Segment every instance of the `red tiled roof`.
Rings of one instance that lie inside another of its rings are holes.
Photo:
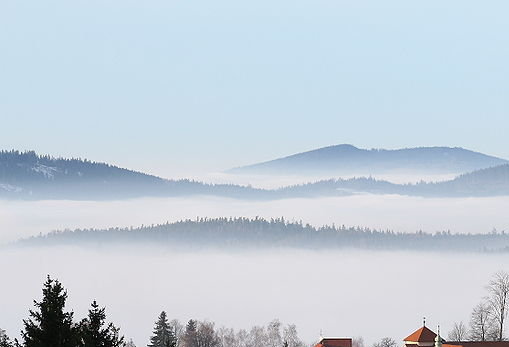
[[[316,347],[352,347],[352,339],[350,338],[323,338],[319,343],[314,346]]]
[[[419,329],[404,339],[404,341],[419,342],[434,342],[437,335],[432,331],[426,327],[424,325],[423,327]]]

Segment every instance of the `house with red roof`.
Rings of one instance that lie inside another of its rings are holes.
[[[404,339],[405,347],[509,347],[509,341],[447,341],[440,337],[440,332],[437,334],[428,328],[424,325],[422,327]]]
[[[509,347],[509,341],[445,341],[440,335],[439,329],[437,334],[427,327],[426,327],[424,322],[423,326],[405,338],[404,339],[404,347]],[[321,338],[319,342],[313,347],[352,347],[352,338]]]
[[[320,342],[313,347],[352,347],[352,339],[350,338],[321,338]]]

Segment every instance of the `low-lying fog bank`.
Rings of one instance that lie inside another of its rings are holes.
[[[443,199],[410,197],[394,195],[358,195],[344,197],[305,199],[290,199],[271,201],[245,201],[229,199],[205,197],[183,198],[137,199],[118,201],[0,201],[0,243],[6,242],[59,229],[124,227],[146,225],[177,221],[183,219],[201,217],[257,217],[272,218],[283,217],[287,220],[301,221],[317,226],[330,224],[367,227],[377,229],[390,229],[400,232],[413,232],[420,230],[427,232],[444,231],[449,230],[454,233],[489,233],[495,228],[500,231],[509,228],[509,215],[506,210],[509,205],[509,197],[477,198],[451,198]]]
[[[12,337],[18,336],[22,320],[26,318],[33,299],[40,299],[42,283],[48,273],[62,281],[69,294],[68,308],[74,310],[77,317],[83,317],[93,299],[106,306],[109,318],[121,327],[123,333],[139,346],[145,345],[152,330],[154,321],[161,310],[167,310],[169,316],[185,321],[191,318],[210,320],[229,327],[248,328],[256,324],[265,324],[276,317],[285,322],[296,324],[300,335],[307,342],[316,341],[321,329],[326,336],[362,336],[369,345],[382,337],[389,336],[399,341],[420,326],[423,315],[427,317],[429,326],[441,325],[442,331],[447,332],[455,321],[468,321],[471,309],[485,294],[485,286],[494,272],[503,270],[509,256],[497,255],[440,255],[432,253],[386,252],[325,252],[295,251],[231,253],[171,253],[133,249],[105,249],[98,251],[69,248],[35,249],[28,248],[20,250],[0,250],[0,262],[4,286],[0,286],[0,325]]]

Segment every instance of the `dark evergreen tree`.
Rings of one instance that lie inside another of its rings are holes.
[[[28,347],[76,347],[79,343],[79,336],[77,327],[73,322],[73,312],[64,312],[67,294],[60,281],[51,279],[49,275],[43,286],[43,298],[40,302],[34,301],[35,310],[29,310],[30,319],[23,320],[24,325],[24,329],[21,333],[22,337],[22,342],[21,346]]]
[[[197,321],[192,319],[187,323],[183,339],[184,345],[184,347],[197,347],[198,345],[197,332]]]
[[[94,300],[91,305],[91,309],[89,310],[88,317],[83,320],[80,325],[80,332],[82,344],[82,347],[116,347],[125,346],[124,337],[119,335],[119,328],[115,327],[112,322],[106,325],[105,319],[106,320],[105,308],[100,308],[96,301]]]
[[[13,347],[13,345],[11,342],[11,341],[4,330],[0,329],[0,347]]]
[[[165,311],[162,311],[159,316],[155,324],[153,335],[150,339],[150,343],[147,347],[176,347],[176,337],[169,324],[167,319],[167,315]]]

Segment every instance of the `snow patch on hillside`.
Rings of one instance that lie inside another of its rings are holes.
[[[23,189],[20,187],[8,184],[6,184],[0,183],[0,190],[5,190],[5,191],[17,193],[22,191]]]
[[[45,178],[53,179],[54,178],[54,174],[59,171],[56,167],[51,167],[44,165],[40,164],[36,164],[36,166],[32,167],[31,170],[38,173],[42,173],[43,174]]]

